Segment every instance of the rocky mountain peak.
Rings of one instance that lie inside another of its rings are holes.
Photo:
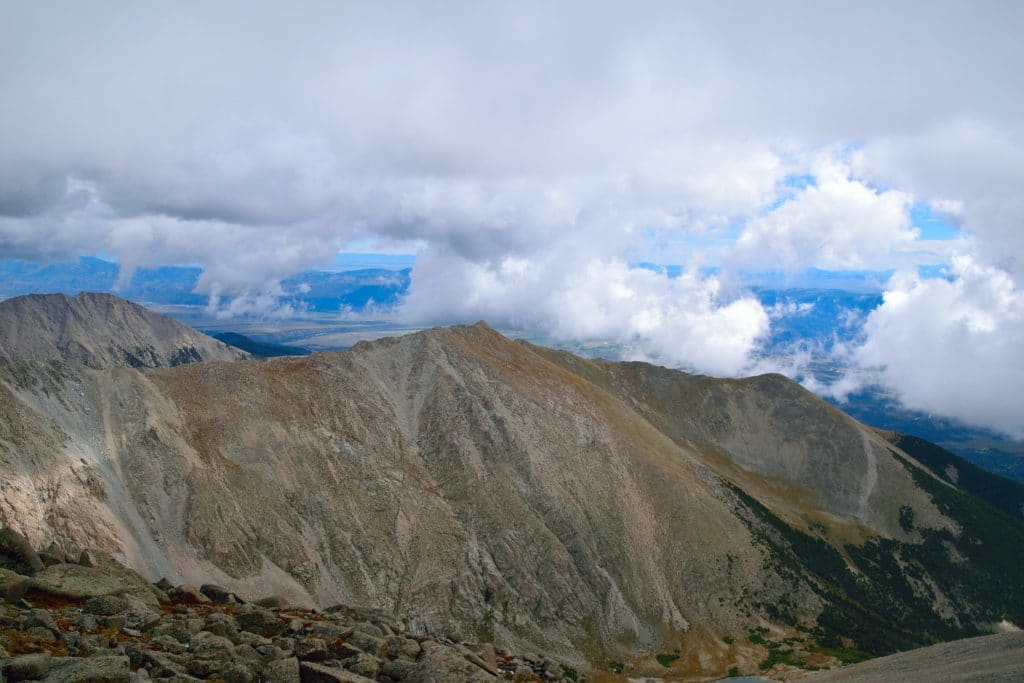
[[[20,296],[0,302],[0,362],[7,363],[23,360],[43,361],[58,360],[77,362],[92,368],[119,366],[130,367],[168,367],[196,362],[241,360],[249,356],[178,322],[114,295],[103,293],[83,292],[73,296],[54,294]]]

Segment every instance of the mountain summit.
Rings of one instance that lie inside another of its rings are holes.
[[[0,520],[39,544],[53,540],[66,551],[91,546],[111,552],[151,579],[221,584],[242,595],[278,593],[304,605],[364,604],[419,618],[430,633],[524,647],[600,668],[627,660],[671,675],[724,675],[733,665],[748,673],[788,666],[816,666],[986,632],[999,622],[1024,623],[1024,525],[931,470],[914,456],[921,443],[867,428],[778,374],[733,381],[692,375],[650,365],[592,360],[507,339],[484,324],[359,343],[349,351],[250,363],[199,363],[168,369],[88,368],[77,363],[0,365]],[[105,328],[95,319],[83,329]]]
[[[228,361],[245,359],[248,355],[169,318],[111,294],[83,292],[71,297],[62,294],[28,295],[0,301],[0,362],[23,360],[57,360],[76,361],[93,368],[116,366],[141,367],[167,367],[196,362],[219,360]]]

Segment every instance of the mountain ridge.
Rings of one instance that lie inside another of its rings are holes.
[[[116,365],[135,367],[160,367],[215,360],[233,361],[247,358],[248,354],[228,346],[178,322],[111,294],[82,292],[70,297],[63,294],[30,294],[0,301],[0,362],[23,360],[61,360],[76,361],[95,368]]]
[[[875,654],[980,632],[1004,618],[1020,623],[1021,580],[1011,572],[1016,556],[998,546],[1024,538],[1024,527],[1009,518],[1008,537],[990,529],[1005,516],[939,478],[887,439],[778,375],[727,381],[647,365],[591,360],[507,339],[485,324],[444,328],[356,344],[351,350],[261,362],[203,363],[154,369],[24,361],[0,367],[0,472],[7,481],[0,519],[33,539],[108,550],[150,578],[219,583],[241,593],[274,590],[302,604],[361,603],[420,615],[438,632],[526,646],[594,664],[679,650],[675,673],[724,674],[734,663],[756,672],[769,644],[797,638],[805,666],[830,661],[817,648],[861,647]],[[964,588],[973,572],[999,591]]]

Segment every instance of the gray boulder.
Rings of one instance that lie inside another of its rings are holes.
[[[44,570],[44,564],[25,536],[8,527],[3,527],[0,531],[0,554],[8,557],[17,565],[31,573],[35,573]]]

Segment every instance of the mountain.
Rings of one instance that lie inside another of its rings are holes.
[[[920,445],[868,428],[779,374],[729,381],[642,364],[593,360],[504,338],[483,323],[358,343],[349,351],[259,362],[199,363],[172,368],[88,367],[72,360],[44,363],[32,356],[0,365],[0,522],[19,530],[38,546],[53,541],[65,551],[91,546],[110,552],[150,579],[221,584],[245,596],[277,593],[304,605],[361,604],[419,618],[432,633],[519,647],[599,670],[679,677],[815,668],[991,631],[1001,621],[1024,624],[1024,524],[959,485],[944,463],[939,477],[916,457]]]
[[[177,322],[113,295],[83,292],[71,297],[61,294],[20,296],[0,302],[0,363],[18,360],[53,361],[76,361],[93,368],[114,366],[147,367],[175,366],[193,362],[219,360],[230,361],[244,359],[248,355]]]

